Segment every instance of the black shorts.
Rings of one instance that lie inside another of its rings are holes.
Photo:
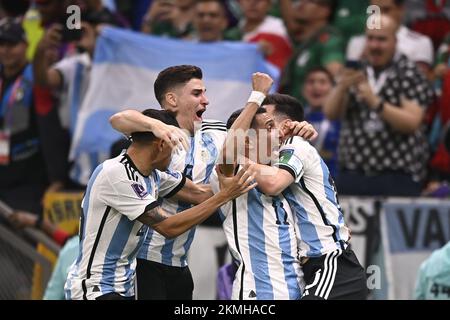
[[[121,295],[117,293],[113,292],[114,293],[108,293],[100,296],[95,299],[97,300],[135,300],[135,296],[127,297]]]
[[[188,267],[177,267],[169,266],[159,263],[142,259],[137,259],[136,276],[136,288],[137,290],[136,295],[138,300],[192,300],[192,297],[194,285],[191,273]]]
[[[351,300],[363,300],[367,298],[368,292],[366,281],[366,275],[364,269],[360,264],[356,256],[352,250],[348,249],[344,250],[338,249],[317,258],[310,258],[303,266],[304,279],[306,284],[302,298],[302,300],[319,300],[323,299],[330,300],[346,299]]]

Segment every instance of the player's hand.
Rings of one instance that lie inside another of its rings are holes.
[[[246,164],[239,171],[235,176],[231,177],[227,177],[221,173],[218,166],[216,166],[216,170],[219,180],[220,191],[227,196],[229,200],[232,200],[247,192],[257,186],[257,184],[254,180],[255,176],[254,170],[252,165]]]
[[[273,80],[268,74],[257,72],[252,75],[252,87],[253,91],[258,91],[263,93],[266,95],[268,94],[273,83]]]
[[[286,124],[287,128],[287,133],[286,131],[285,135],[290,136],[299,136],[305,139],[306,140],[313,140],[318,137],[318,133],[312,125],[306,121],[299,122],[297,121],[291,121]]]
[[[180,147],[184,148],[185,150],[189,149],[188,139],[187,135],[181,129],[174,126],[168,125],[160,121],[155,121],[152,125],[152,131],[155,136],[161,139],[167,143],[167,144],[173,148]]]

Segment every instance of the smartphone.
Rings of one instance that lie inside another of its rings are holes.
[[[65,25],[67,24],[63,24],[63,27],[61,35],[62,35],[62,41],[65,42],[79,41],[81,39],[82,35],[82,29],[70,29]]]
[[[358,70],[362,70],[363,68],[363,64],[358,60],[347,60],[345,64],[345,67],[351,69]]]

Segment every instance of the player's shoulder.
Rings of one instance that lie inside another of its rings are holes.
[[[214,132],[224,132],[226,135],[227,130],[226,125],[225,123],[219,120],[209,119],[205,119],[202,121],[201,128],[201,132],[213,131]]]
[[[311,146],[308,141],[299,136],[294,136],[287,139],[283,142],[282,146],[286,146],[299,147],[307,148],[311,147]]]
[[[103,164],[103,168],[102,172],[104,177],[108,177],[110,181],[128,180],[132,181],[136,181],[137,179],[136,175],[137,171],[133,164],[131,159],[125,154],[127,153],[123,153],[116,157],[106,160]]]

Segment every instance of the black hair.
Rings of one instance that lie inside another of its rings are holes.
[[[207,3],[211,2],[218,3],[222,10],[225,17],[227,16],[227,6],[224,0],[196,0],[195,3],[195,5],[202,3]]]
[[[146,109],[141,113],[146,116],[160,121],[168,125],[179,127],[178,123],[174,117],[168,112],[164,110]],[[133,142],[144,143],[152,142],[156,139],[155,135],[151,132],[133,132],[131,135],[131,139]]]
[[[184,84],[193,79],[202,79],[202,71],[199,67],[191,65],[180,65],[166,68],[158,74],[157,78],[154,84],[154,90],[155,96],[161,106],[164,100],[164,95],[170,90],[179,85]]]
[[[288,95],[282,94],[271,94],[267,95],[262,104],[262,106],[271,105],[275,105],[275,117],[281,117],[300,122],[304,120],[304,108],[300,101],[293,97]]]
[[[230,129],[233,124],[242,112],[243,110],[243,108],[242,108],[233,112],[228,119],[226,125],[227,129]],[[262,108],[258,108],[255,114],[255,115],[264,113],[268,112],[266,110]],[[252,128],[254,125],[255,117],[254,117],[252,121],[251,126]]]
[[[325,73],[327,76],[329,80],[333,85],[334,83],[334,78],[332,74],[325,68],[321,66],[317,66],[308,70],[306,74],[304,79],[306,80],[311,74],[318,72]]]
[[[25,15],[28,10],[30,6],[30,0],[0,0],[0,6],[6,13],[12,17],[16,17]]]

